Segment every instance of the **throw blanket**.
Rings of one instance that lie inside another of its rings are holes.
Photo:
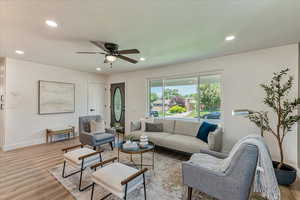
[[[263,141],[261,136],[254,135],[250,135],[243,138],[235,144],[228,156],[228,157],[224,159],[220,159],[210,156],[206,154],[195,154],[192,156],[190,161],[195,164],[201,164],[201,167],[204,167],[210,170],[213,170],[221,172],[225,172],[229,168],[232,158],[239,148],[241,144],[247,143],[248,144],[256,145],[259,151],[258,157],[257,168],[255,176],[253,188],[254,192],[258,192],[262,194],[266,198],[269,200],[280,200],[280,192],[274,171],[270,153],[267,146]]]

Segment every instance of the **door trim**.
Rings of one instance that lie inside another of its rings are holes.
[[[124,107],[125,107],[123,112],[122,115],[124,118],[124,129],[125,129],[124,131],[126,132],[127,123],[126,125],[127,117],[127,113],[126,115],[127,108],[126,110],[127,102],[127,81],[122,81],[118,82],[113,82],[109,83],[109,106],[110,104],[109,109],[110,118],[109,116],[110,124],[111,126],[112,124],[112,117],[113,119],[112,112],[112,108],[113,110],[112,105],[113,100],[112,97],[112,87],[110,86],[120,84],[124,84],[124,90],[125,96],[123,93],[124,97],[124,102],[125,100]]]

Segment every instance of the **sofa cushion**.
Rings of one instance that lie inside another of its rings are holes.
[[[94,137],[96,143],[107,141],[113,140],[111,141],[113,141],[115,136],[113,134],[107,133],[96,133],[95,132]]]
[[[175,126],[174,133],[177,134],[191,136],[195,137],[197,135],[199,128],[201,124],[201,122],[195,122],[179,120],[176,120],[175,122]]]
[[[203,122],[200,127],[198,131],[197,138],[207,143],[208,143],[208,137],[209,133],[215,131],[217,129],[218,125],[209,123],[207,122]]]
[[[142,126],[141,123],[142,125],[141,121],[137,120],[136,121],[132,121],[131,124],[131,133],[132,131],[141,130]]]
[[[144,131],[146,130],[146,123],[152,123],[155,121],[151,118],[147,118],[149,119],[142,119],[141,122],[141,130]]]
[[[208,144],[207,144],[201,140],[197,139],[199,138],[184,135],[180,135],[174,134],[175,135],[171,135],[165,138],[163,138],[163,140],[167,140],[167,143],[164,141],[161,142],[164,143],[164,146],[171,149],[178,150],[184,152],[195,153],[200,152],[200,149],[209,149]]]
[[[162,146],[166,146],[164,145],[168,144],[168,140],[167,138],[172,135],[171,133],[161,132],[156,132],[158,133],[150,134],[148,136],[149,140],[155,144],[155,145]]]
[[[169,120],[159,119],[155,119],[154,122],[157,123],[162,123],[163,125],[163,132],[172,133],[174,133],[175,120]]]
[[[146,122],[145,124],[146,126],[145,131],[148,132],[163,132],[163,124],[161,123],[150,123]]]
[[[166,143],[168,142],[163,141],[163,139],[173,134],[169,133],[163,132],[147,132],[139,131],[135,131],[130,134],[131,135],[132,135],[137,138],[140,138],[141,135],[145,135],[148,136],[149,141],[153,142],[156,145],[162,146]]]

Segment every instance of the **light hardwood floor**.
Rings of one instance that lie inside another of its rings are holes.
[[[74,199],[64,187],[59,183],[48,173],[47,169],[55,166],[63,162],[61,149],[65,147],[74,145],[79,143],[77,138],[69,141],[58,142],[50,144],[45,144],[4,152],[0,151],[0,200],[50,200],[58,200],[62,199],[65,200]],[[298,180],[295,184],[289,187],[281,187],[282,195],[282,200],[300,200],[300,181]]]

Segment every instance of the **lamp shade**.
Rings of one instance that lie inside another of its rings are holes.
[[[112,62],[116,61],[117,57],[113,55],[107,55],[106,58],[107,61]]]
[[[248,116],[249,114],[253,114],[253,111],[246,109],[234,109],[236,110],[232,110],[232,115],[235,116]]]

